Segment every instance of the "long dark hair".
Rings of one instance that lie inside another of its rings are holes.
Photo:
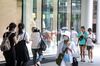
[[[23,34],[24,24],[23,23],[19,23],[18,26],[18,35],[21,34]]]
[[[9,29],[7,30],[11,31],[16,28],[16,24],[13,22],[12,21],[6,29]]]

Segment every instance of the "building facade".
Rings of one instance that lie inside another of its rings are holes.
[[[30,36],[31,32],[31,28],[34,27],[36,27],[40,29],[42,33],[47,32],[49,37],[50,37],[50,40],[47,40],[52,42],[50,43],[48,43],[48,50],[44,53],[46,54],[50,53],[54,47],[56,47],[55,51],[56,51],[58,42],[57,39],[58,36],[56,35],[59,30],[64,27],[68,27],[69,31],[71,27],[74,27],[75,30],[79,32],[80,28],[80,26],[85,26],[87,30],[89,28],[95,29],[93,30],[96,31],[97,41],[97,43],[100,43],[100,31],[99,27],[100,23],[99,20],[100,22],[100,1],[98,0],[6,0],[0,0],[0,27],[0,41],[2,40],[2,36],[3,34],[6,30],[6,28],[10,22],[15,22],[17,24],[21,22],[23,22],[25,25],[26,30],[29,34]],[[92,24],[97,24],[96,26]],[[48,51],[49,49],[49,53]]]

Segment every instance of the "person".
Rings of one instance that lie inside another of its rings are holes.
[[[17,40],[17,44],[15,46],[16,54],[17,66],[26,66],[28,61],[29,61],[30,58],[29,57],[28,50],[26,45],[29,41],[27,32],[24,31],[24,24],[23,23],[19,23],[18,25],[18,29]]]
[[[69,39],[71,34],[70,31],[69,32],[68,27],[62,27],[60,32],[61,34],[60,41],[63,41],[63,35],[65,35],[69,37]]]
[[[15,50],[14,46],[16,42],[15,43],[15,39],[16,33],[15,32],[16,24],[12,22],[13,23],[10,23],[8,27],[7,26],[8,31],[4,33],[3,38],[3,39],[9,36],[9,38],[8,38],[10,42],[11,47],[10,50],[6,51],[3,52],[4,57],[6,62],[6,66],[15,66]]]
[[[88,35],[86,31],[85,32],[85,28],[86,27],[82,26],[80,32],[79,31],[78,36],[79,40],[78,38],[80,48],[81,60],[81,62],[85,62],[85,52],[86,46],[86,42]]]
[[[72,26],[71,31],[71,39],[75,44],[77,46],[78,39],[77,36],[78,35],[77,30],[76,32]]]
[[[94,35],[91,28],[89,28],[88,30],[89,36],[88,34],[87,42],[86,43],[88,52],[89,62],[91,62],[92,64],[93,60],[93,51],[94,45],[92,41],[94,39],[95,39]]]
[[[32,27],[32,33],[30,39],[31,42],[32,40],[32,47],[31,45],[33,56],[33,65],[35,66],[39,65],[38,66],[42,65],[40,63],[41,60],[42,62],[42,51],[39,49],[40,47],[39,43],[41,42],[40,31],[40,30],[36,28],[34,30]]]
[[[61,66],[71,66],[71,65],[73,62],[73,58],[74,48],[74,44],[71,43],[68,37],[64,36],[64,41],[62,42],[58,45],[57,56],[57,58],[59,54],[64,52],[65,50],[64,56],[60,65]]]

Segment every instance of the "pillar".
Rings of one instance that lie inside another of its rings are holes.
[[[85,26],[87,28],[85,29],[92,28],[93,20],[93,0],[80,0],[82,1],[81,4],[81,26]]]
[[[86,11],[87,9],[86,14],[86,24],[85,24],[87,29],[90,28],[92,28],[93,22],[93,0],[87,0],[87,7]]]
[[[32,21],[32,15],[33,11],[33,7],[32,3],[33,5],[33,0],[23,0],[23,21],[25,25],[25,29],[29,34],[30,36],[31,30],[32,27],[30,26]]]
[[[96,34],[97,40],[97,44],[100,44],[100,0],[98,0],[97,5],[97,18],[96,31],[97,31]]]

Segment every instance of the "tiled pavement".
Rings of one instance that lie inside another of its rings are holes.
[[[89,63],[87,57],[86,58],[86,62],[82,63],[82,61],[81,63],[79,59],[79,66],[100,66],[100,45],[96,45],[94,49],[94,63]],[[42,66],[57,66],[54,60],[56,59],[53,57],[46,57],[46,59],[44,59],[43,63],[42,61]],[[33,66],[32,63],[32,61],[30,61],[28,65],[29,66]],[[4,66],[4,64],[2,62],[0,66]]]

